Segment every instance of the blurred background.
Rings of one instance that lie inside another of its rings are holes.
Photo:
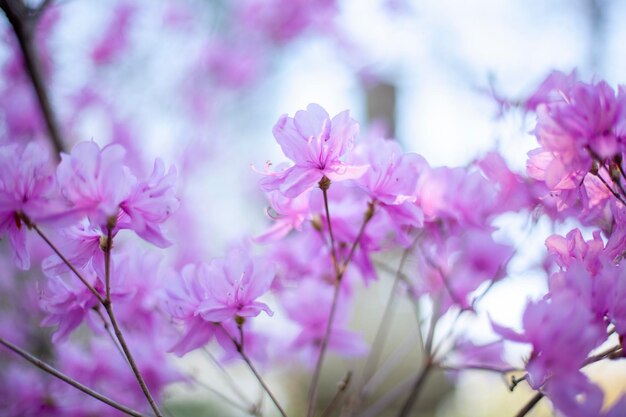
[[[377,127],[400,142],[407,151],[422,154],[431,165],[464,166],[491,149],[500,151],[514,169],[524,172],[527,151],[537,146],[531,132],[533,120],[514,104],[526,98],[551,70],[577,71],[582,79],[602,78],[615,85],[626,80],[626,57],[624,53],[626,2],[614,0],[360,0],[112,0],[53,0],[38,29],[37,39],[52,102],[61,122],[64,135],[70,142],[92,139],[101,144],[118,142],[129,148],[137,166],[147,170],[156,156],[179,168],[183,204],[169,231],[176,241],[183,237],[189,246],[172,261],[178,264],[222,255],[227,246],[259,233],[266,227],[265,198],[257,186],[259,176],[252,167],[262,170],[267,160],[282,162],[281,152],[270,133],[280,114],[292,114],[312,103],[319,103],[332,115],[349,108],[364,132]],[[532,395],[521,385],[512,395],[501,376],[476,371],[455,379],[438,375],[422,402],[423,416],[512,416]],[[510,267],[508,286],[495,288],[481,307],[504,324],[516,326],[527,299],[539,297],[545,289],[544,276],[538,267],[545,237],[554,231],[541,223],[532,238],[525,235],[525,222],[512,218],[502,220],[509,230],[508,238],[523,246],[521,260]],[[16,46],[8,22],[2,19],[3,41],[0,57],[4,69],[0,97],[5,133],[35,138],[44,132],[41,124],[20,123],[18,115],[32,113],[34,98],[27,83],[9,75]],[[216,415],[240,415],[213,393],[180,385],[171,390],[169,407],[180,417],[214,409]],[[392,281],[382,279],[363,292],[352,326],[371,338]],[[386,355],[404,355],[407,361],[418,361],[409,348],[417,339],[416,326],[407,326],[415,318],[409,305],[399,307]],[[201,352],[188,355],[179,365],[232,398],[223,373]],[[306,374],[302,370],[296,384],[283,384],[294,371],[267,371],[269,381],[295,410],[306,400]],[[322,381],[324,399],[329,400],[350,364],[331,357]],[[611,373],[599,366],[595,370],[616,393],[624,383],[623,371],[611,364]],[[259,388],[236,365],[232,376],[252,400],[260,395]],[[411,375],[400,366],[386,380],[387,387],[396,385]],[[485,319],[473,331],[489,337],[489,326]],[[528,415],[550,415],[546,403]]]

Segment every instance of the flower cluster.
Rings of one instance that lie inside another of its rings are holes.
[[[613,416],[622,413],[623,398],[611,408],[603,411],[603,391],[580,370],[586,366],[601,359],[621,357],[625,330],[624,266],[622,260],[624,252],[624,208],[623,128],[625,120],[623,86],[616,92],[605,82],[585,83],[577,80],[575,74],[552,73],[527,102],[527,108],[537,112],[536,136],[541,147],[529,153],[528,174],[543,190],[539,196],[543,209],[556,219],[575,219],[594,230],[591,239],[585,240],[580,229],[572,229],[566,236],[554,235],[545,240],[552,267],[548,281],[550,290],[543,298],[528,304],[522,319],[522,333],[494,324],[494,329],[506,340],[530,345],[532,350],[525,366],[529,385],[549,397],[556,409],[566,416]]]
[[[515,369],[504,359],[505,341],[527,345],[531,352],[524,362],[525,381],[565,416],[621,416],[626,397],[605,409],[603,392],[582,370],[597,361],[621,359],[626,332],[626,172],[624,165],[626,125],[626,93],[603,82],[584,83],[576,75],[554,72],[525,103],[525,111],[537,113],[535,135],[540,147],[529,153],[526,177],[511,170],[502,156],[492,151],[463,167],[431,166],[423,156],[403,150],[400,143],[373,130],[363,132],[347,110],[332,116],[318,103],[278,119],[272,133],[288,162],[268,163],[258,183],[268,202],[268,226],[247,241],[233,246],[224,256],[204,261],[184,234],[196,225],[179,221],[179,236],[166,233],[166,224],[179,208],[188,216],[177,189],[177,171],[157,158],[149,170],[133,148],[130,130],[120,123],[103,148],[94,141],[76,143],[69,152],[51,153],[43,146],[44,121],[39,113],[22,121],[7,112],[6,136],[0,143],[0,238],[6,242],[7,255],[0,248],[0,345],[41,366],[16,345],[27,346],[58,368],[55,380],[42,379],[0,356],[0,412],[11,416],[114,415],[128,407],[159,416],[164,387],[176,382],[193,383],[174,368],[171,361],[198,349],[215,352],[219,366],[238,359],[244,361],[282,414],[287,415],[255,366],[303,365],[312,371],[308,417],[315,415],[317,387],[326,354],[367,357],[363,381],[352,390],[355,409],[367,403],[377,379],[371,376],[384,345],[390,312],[399,296],[426,318],[418,324],[423,361],[415,387],[402,409],[410,410],[427,373],[437,367],[457,371],[475,368],[505,373]],[[498,340],[480,344],[463,332],[455,318],[480,319],[480,302],[493,286],[505,280],[517,250],[498,225],[503,215],[534,216],[545,212],[555,223],[566,219],[578,225],[565,236],[555,235],[546,238],[548,294],[527,304],[519,332],[491,320]],[[243,21],[268,43],[281,44],[310,29],[329,28],[309,13],[310,2],[271,1],[267,8],[252,0],[235,7],[232,18]],[[205,45],[201,66],[218,83],[234,88],[254,82],[257,56],[230,49],[245,43],[233,36]],[[359,294],[389,272],[393,289],[372,346],[350,325]],[[118,60],[131,41],[130,27],[137,11],[129,4],[119,4],[102,39],[90,53],[98,69]],[[17,87],[5,87],[5,93],[25,85],[23,62],[11,60],[2,71]],[[75,105],[111,109],[88,87],[74,97]],[[111,397],[110,403],[84,403],[76,384],[95,398]],[[325,14],[333,15],[336,3],[325,0],[312,3]],[[33,110],[32,97],[15,107]],[[27,271],[39,278],[31,282],[19,276]],[[41,21],[44,33],[52,22]],[[41,323],[49,333],[36,331]],[[255,404],[246,409],[258,415]],[[41,272],[31,265],[41,262]]]

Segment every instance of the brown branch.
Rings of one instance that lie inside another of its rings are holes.
[[[406,417],[409,415],[417,400],[427,379],[428,376],[432,370],[434,365],[431,360],[427,360],[424,366],[416,378],[409,395],[402,407],[397,417]]]
[[[395,305],[393,302],[397,294],[397,290],[403,275],[403,270],[410,253],[415,247],[421,235],[418,234],[410,246],[403,251],[399,264],[395,273],[395,278],[380,322],[378,326],[370,352],[367,358],[363,373],[366,382],[361,389],[362,390],[370,379],[376,366],[377,366],[384,347],[388,332],[390,328],[389,323],[391,320]]]
[[[348,371],[346,375],[339,383],[337,389],[333,398],[326,408],[322,413],[322,417],[329,417],[332,411],[333,411],[340,399],[342,394],[347,390],[352,376],[352,372]]]
[[[32,223],[28,217],[21,215],[21,217],[29,228],[34,229],[39,235],[53,250],[57,255],[95,296],[105,309],[109,318],[117,339],[128,362],[145,396],[157,417],[163,417],[160,412],[137,366],[123,335],[112,308],[110,297],[109,279],[110,263],[110,251],[112,247],[111,229],[108,229],[108,235],[107,244],[105,248],[105,270],[107,271],[106,286],[106,298],[103,297],[82,275],[75,267],[59,250],[38,227],[37,225]]]
[[[321,342],[320,350],[311,381],[309,392],[309,397],[306,417],[313,417],[317,398],[318,385],[324,359],[332,331],[332,327],[337,308],[341,282],[344,274],[364,233],[366,227],[373,216],[375,204],[374,202],[369,202],[362,224],[349,252],[342,265],[339,266],[336,254],[328,202],[327,190],[330,185],[330,181],[324,176],[319,185],[323,192],[325,210],[331,243],[331,254],[336,274],[334,282],[334,288],[333,297],[324,336]],[[328,180],[325,183],[324,179]]]
[[[39,228],[36,224],[31,223],[30,219],[23,215],[21,215],[22,220],[26,223],[28,227],[33,229],[48,245],[55,253],[68,267],[89,290],[97,299],[103,305],[105,300],[103,297],[83,276],[74,266],[59,250],[50,240]]]
[[[537,393],[537,394],[533,396],[530,400],[515,416],[516,417],[522,417],[524,416],[533,409],[536,405],[544,396],[544,394],[540,392]]]
[[[20,0],[3,0],[0,5],[13,29],[22,53],[27,72],[30,78],[36,94],[48,131],[57,159],[59,158],[59,154],[65,150],[64,143],[59,125],[46,88],[45,79],[34,41],[37,21],[44,9],[48,5],[49,1],[45,1],[39,9],[34,10],[28,7]]]
[[[391,404],[412,385],[413,377],[411,377],[404,380],[400,383],[387,392],[384,396],[379,399],[362,413],[358,415],[361,417],[372,417],[376,416],[380,414],[388,408],[390,404]]]
[[[104,306],[111,322],[116,336],[132,370],[145,396],[154,412],[157,417],[163,417],[145,382],[141,373],[136,364],[117,321],[111,305],[110,301],[105,301]]]
[[[109,336],[112,342],[120,354],[124,359],[125,361],[127,360],[114,335],[111,330],[110,326],[105,317],[100,310],[99,305],[97,305],[91,310],[94,310],[102,322],[104,328],[106,332]]]
[[[128,415],[135,417],[148,417],[143,414],[119,403],[97,392],[66,375],[34,356],[3,338],[0,336],[0,343],[29,362],[46,372],[68,384],[80,391],[116,409]]]
[[[237,351],[249,368],[268,395],[279,411],[282,417],[287,417],[286,413],[271,390],[253,364],[249,357],[245,354],[242,343],[232,336],[224,328],[224,331],[228,336],[235,346]],[[240,334],[243,341],[243,331],[240,326]]]
[[[104,247],[105,263],[105,284],[106,298],[102,303],[106,311],[117,338],[134,375],[143,393],[157,417],[163,417],[139,369],[124,337],[113,310],[111,299],[110,276],[110,267],[112,243],[112,230],[113,226],[110,220],[107,225],[107,241]]]

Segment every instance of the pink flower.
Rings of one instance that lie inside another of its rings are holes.
[[[302,350],[306,363],[313,364],[319,352],[319,348],[326,331],[334,290],[333,286],[313,279],[307,279],[299,284],[297,288],[284,292],[281,296],[281,303],[289,318],[300,326],[300,331],[292,345],[294,349]],[[349,298],[340,295],[328,345],[329,350],[348,356],[356,356],[364,354],[367,350],[366,346],[360,335],[346,328],[348,317]]]
[[[268,214],[274,221],[273,225],[261,234],[253,238],[253,242],[263,244],[278,240],[284,237],[291,231],[295,229],[299,231],[302,229],[302,224],[310,217],[309,210],[309,205],[310,193],[304,193],[295,198],[288,198],[277,191],[273,191],[268,193],[271,204]],[[269,213],[272,209],[272,214]]]
[[[112,301],[116,304],[117,319],[128,321],[127,328],[133,329],[138,328],[145,332],[154,326],[160,277],[160,260],[157,255],[131,249],[126,246],[116,246],[112,254],[110,266],[110,292]],[[44,325],[58,327],[52,341],[63,340],[86,319],[91,318],[88,324],[92,324],[95,329],[100,329],[102,324],[95,314],[90,315],[91,310],[99,305],[97,298],[69,269],[54,263],[55,259],[51,259],[46,263],[47,287],[41,291],[40,307],[45,311]],[[106,279],[102,254],[92,255],[93,246],[83,253],[73,254],[74,265],[91,286],[104,298],[106,293]],[[85,242],[93,245],[92,239]],[[73,244],[78,245],[80,240]]]
[[[30,265],[30,257],[26,247],[26,227],[19,216],[23,214],[34,220],[41,218],[50,208],[54,181],[51,168],[48,164],[46,152],[37,143],[31,142],[24,148],[17,145],[0,146],[0,236],[5,235],[10,242],[16,264],[20,269],[28,269]]]
[[[293,161],[294,165],[283,171],[268,174],[261,182],[261,187],[267,191],[278,190],[291,199],[316,186],[322,178],[326,177],[332,181],[339,181],[358,178],[366,172],[368,166],[355,166],[342,162],[341,158],[347,154],[354,146],[354,139],[358,132],[358,125],[349,115],[348,111],[341,112],[331,120],[327,112],[320,106],[316,104],[310,104],[307,109],[298,111],[293,119],[284,114],[274,127],[273,132],[276,139],[286,156]]]
[[[58,180],[62,194],[70,205],[70,209],[52,217],[61,218],[69,218],[81,216],[87,216],[94,226],[104,230],[112,224],[114,234],[121,229],[130,229],[135,231],[141,238],[160,247],[167,247],[170,243],[163,235],[160,227],[180,205],[175,189],[176,171],[172,166],[166,174],[163,162],[159,158],[155,162],[153,171],[150,177],[140,181],[123,162],[125,151],[121,145],[113,144],[100,149],[95,142],[83,142],[76,145],[70,155],[62,154],[62,160],[57,169]]]
[[[573,152],[588,153],[581,148],[588,146],[601,157],[611,157],[618,151],[618,140],[615,129],[624,117],[625,96],[621,91],[617,98],[614,91],[606,82],[602,81],[596,84],[575,83],[568,92],[564,90],[562,99],[538,108],[538,116],[537,135],[539,142],[547,149],[555,152],[570,151],[570,144],[578,148]]]
[[[3,371],[0,375],[0,411],[4,415],[9,416],[32,417],[55,417],[62,413],[60,407],[51,400],[51,386],[55,382],[42,378],[40,370],[25,363],[11,361],[3,364]]]
[[[404,153],[396,140],[388,140],[376,135],[359,144],[350,158],[350,163],[365,165],[370,167],[355,183],[368,194],[381,210],[385,211],[395,228],[399,230],[403,226],[420,227],[423,223],[423,214],[417,203],[417,183],[421,174],[428,166],[427,162],[419,155],[412,153]]]
[[[462,168],[437,167],[425,169],[419,178],[417,191],[419,204],[423,211],[426,221],[432,221],[446,219],[462,226],[466,226],[488,228],[488,219],[495,214],[501,212],[504,207],[499,206],[499,193],[497,187],[479,173]]]
[[[61,193],[72,206],[72,212],[88,216],[93,223],[104,226],[110,218],[118,214],[119,206],[130,194],[136,180],[129,170],[123,163],[125,151],[121,145],[108,145],[101,149],[95,142],[81,142],[73,147],[71,154],[61,154],[61,162],[56,170]],[[63,213],[59,216],[67,216],[67,213]]]
[[[238,316],[243,317],[253,317],[259,315],[263,310],[269,315],[273,314],[267,305],[255,300],[269,290],[274,276],[274,269],[262,260],[253,258],[242,250],[236,249],[230,251],[224,259],[216,259],[209,263],[202,271],[204,275],[202,279],[211,284],[206,287],[208,291],[203,293],[202,301],[198,306],[195,312],[208,321],[219,322]]]
[[[529,152],[528,175],[545,183],[549,195],[544,198],[548,204],[555,203],[560,215],[578,214],[575,206],[582,202],[582,218],[584,222],[593,221],[602,216],[607,202],[613,198],[603,181],[609,185],[614,181],[603,165],[611,169],[614,157],[618,157],[624,149],[623,140],[626,135],[626,92],[621,86],[617,94],[606,82],[586,83],[575,81],[575,75],[552,74],[541,87],[542,91],[536,102],[537,124],[534,132],[542,148]]]
[[[606,326],[575,293],[568,291],[560,291],[539,301],[530,303],[525,310],[523,317],[523,333],[518,333],[493,323],[494,330],[506,339],[516,342],[532,344],[532,352],[526,367],[529,377],[528,382],[534,389],[538,389],[551,377],[570,375],[577,372],[584,362],[590,352],[606,340]]]
[[[624,410],[626,410],[626,395],[621,394],[623,395],[612,405],[610,409],[606,410],[606,413],[601,415],[604,417],[623,417],[624,415]]]
[[[173,318],[184,326],[184,334],[170,350],[180,356],[207,343],[215,336],[223,347],[232,350],[232,344],[222,325],[230,325],[226,322],[236,317],[253,317],[259,315],[263,310],[271,316],[272,312],[267,305],[255,300],[268,290],[274,277],[273,269],[259,260],[250,258],[243,250],[231,250],[225,259],[214,260],[210,264],[188,265],[183,268],[180,279],[168,289],[167,307]],[[234,338],[237,334],[231,334]]]
[[[428,294],[438,298],[440,293],[443,297],[441,308],[445,312],[452,304],[467,309],[472,308],[472,295],[483,283],[496,281],[506,275],[506,266],[514,253],[510,246],[495,242],[490,232],[475,229],[471,229],[466,232],[457,236],[451,237],[442,242],[438,241],[440,237],[435,235],[430,239],[422,241],[418,258],[421,274],[420,278],[415,284],[419,295]]]
[[[154,166],[154,170],[149,178],[138,182],[132,189],[129,196],[120,204],[121,212],[117,224],[120,229],[132,229],[143,239],[163,249],[171,244],[163,235],[159,225],[164,223],[179,206],[180,202],[176,194],[176,170],[172,166],[166,174],[164,164],[161,159],[156,159]]]
[[[533,197],[528,183],[519,175],[510,170],[506,162],[501,155],[495,152],[489,152],[477,162],[477,165],[488,179],[498,187],[498,204],[502,211],[516,211],[526,208],[532,208],[538,203]]]
[[[581,372],[576,371],[569,373],[555,376],[549,379],[545,385],[544,392],[554,406],[554,408],[567,417],[581,417],[600,416],[604,400],[604,395],[602,389],[593,383]]]
[[[57,328],[52,338],[53,343],[64,340],[81,324],[88,315],[91,309],[95,308],[100,303],[87,287],[74,276],[64,278],[55,275],[48,278],[47,288],[42,292],[40,306],[45,313],[45,317],[41,324],[45,326],[56,326]],[[97,285],[97,278],[94,273],[85,268],[82,272],[90,284],[93,286]]]
[[[504,360],[504,345],[503,341],[496,341],[480,345],[476,344],[465,337],[461,337],[455,341],[453,353],[456,365],[459,369],[477,367],[496,370],[504,372],[513,368],[510,364]]]
[[[559,71],[552,71],[546,78],[532,95],[525,101],[524,106],[527,110],[535,111],[540,104],[553,102],[562,100],[562,96],[563,92],[569,91],[575,83],[577,79],[577,75],[575,71],[572,71],[569,75]]]
[[[104,276],[104,252],[101,247],[104,238],[106,240],[106,233],[103,233],[99,226],[92,225],[87,219],[83,219],[81,222],[68,228],[59,230],[59,234],[62,239],[62,244],[58,245],[61,251],[72,265],[80,269],[86,267],[90,262],[99,275]],[[48,275],[58,275],[71,270],[67,266],[55,253],[44,260],[42,265],[44,272]]]
[[[602,266],[599,257],[602,253],[604,249],[604,244],[600,236],[599,231],[594,232],[592,240],[585,241],[579,229],[574,229],[568,233],[566,237],[555,235],[550,236],[546,241],[547,252],[552,255],[556,263],[563,269],[569,268],[573,261],[583,262],[586,266],[587,270],[593,271],[595,275]]]
[[[418,179],[421,172],[428,166],[426,161],[420,155],[409,153],[404,153],[397,141],[376,136],[360,143],[351,155],[350,162],[361,165],[370,165],[364,175],[355,180],[355,183],[365,191],[374,199],[388,205],[398,205],[407,201],[415,202],[417,198],[416,193]]]
[[[146,400],[132,372],[129,372],[128,363],[107,338],[93,340],[88,347],[69,342],[65,343],[58,349],[60,369],[90,387],[134,409],[142,409],[146,407]],[[181,380],[181,376],[169,362],[165,351],[159,342],[156,334],[125,332],[125,336],[132,347],[133,356],[152,395],[160,402],[162,391],[167,384]],[[59,384],[58,395],[62,399],[64,414],[74,416],[118,416],[121,414],[109,406],[98,401],[85,401],[84,394],[65,384]]]

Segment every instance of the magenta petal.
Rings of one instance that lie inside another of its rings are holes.
[[[313,103],[308,105],[306,111],[302,110],[296,112],[294,119],[294,123],[299,133],[306,139],[319,136],[320,134],[329,133],[324,131],[330,126],[330,116],[320,105]]]
[[[287,170],[284,180],[280,186],[280,190],[285,196],[293,198],[316,186],[323,176],[322,172],[315,168],[310,168],[294,166]]]
[[[545,388],[545,393],[549,397],[555,408],[565,416],[572,417],[582,417],[599,416],[603,404],[604,398],[602,390],[596,385],[589,381],[585,375],[579,372],[569,375],[563,375],[551,378],[546,384]]]
[[[26,245],[26,233],[23,225],[21,229],[12,224],[7,231],[7,236],[11,245],[13,258],[17,267],[23,270],[28,270],[30,267],[30,257]]]
[[[188,324],[185,333],[177,343],[169,349],[169,351],[180,357],[189,352],[203,346],[208,343],[215,333],[215,325],[197,317]]]
[[[509,328],[500,325],[496,323],[490,319],[491,325],[494,331],[505,339],[516,342],[521,343],[529,343],[525,335],[517,332]]]

